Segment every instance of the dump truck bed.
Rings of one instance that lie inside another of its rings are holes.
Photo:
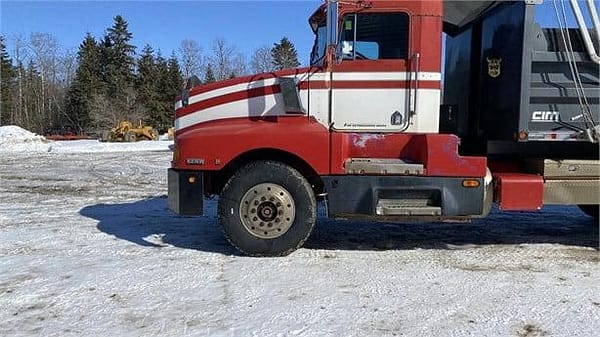
[[[542,157],[598,159],[598,145],[590,140],[583,131],[590,127],[583,115],[587,110],[596,124],[600,119],[600,72],[599,65],[592,61],[585,49],[578,29],[541,28],[534,20],[535,6],[520,2],[497,3],[481,17],[460,28],[447,38],[444,90],[441,131],[458,134],[463,140],[463,150],[472,154],[538,156]],[[569,58],[574,60],[575,70],[579,73],[582,88],[578,95]],[[570,41],[573,49],[569,52],[565,41]],[[591,35],[597,44],[598,36]]]

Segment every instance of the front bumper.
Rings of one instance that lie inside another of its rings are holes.
[[[180,215],[190,216],[199,215],[203,215],[203,176],[202,172],[177,170],[172,168],[168,170],[168,206],[170,210]]]

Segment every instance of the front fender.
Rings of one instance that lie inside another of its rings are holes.
[[[216,120],[204,123],[182,130],[177,133],[175,141],[176,152],[172,166],[178,169],[202,171],[211,171],[220,170],[237,157],[244,153],[257,149],[267,148],[274,149],[290,153],[302,159],[313,168],[317,174],[329,174],[329,133],[327,129],[313,118],[305,116],[273,116],[258,118],[239,118]]]

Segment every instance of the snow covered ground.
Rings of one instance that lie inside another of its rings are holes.
[[[152,151],[167,151],[173,142],[168,140],[164,135],[160,137],[162,141],[142,141],[135,143],[101,142],[97,140],[50,141],[41,136],[35,134],[16,126],[2,126],[0,129],[0,154],[19,153],[84,153],[107,152],[129,152]]]
[[[216,201],[207,201],[207,217],[176,217],[166,209],[166,171],[172,154],[165,150],[169,142],[149,142],[129,144],[128,152],[119,152],[109,145],[88,141],[51,143],[52,151],[4,151],[0,147],[0,336],[522,336],[596,336],[600,328],[600,255],[597,250],[598,225],[573,207],[548,207],[538,213],[501,213],[495,210],[488,218],[468,224],[385,224],[319,219],[318,227],[303,248],[285,258],[256,258],[239,257],[221,235],[215,219]],[[151,148],[145,143],[161,143],[161,148]]]

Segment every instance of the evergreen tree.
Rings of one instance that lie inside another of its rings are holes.
[[[209,63],[206,68],[205,75],[205,81],[204,81],[206,84],[215,82],[216,80],[214,72],[212,68],[212,65]]]
[[[7,52],[5,43],[4,36],[0,36],[0,125],[3,125],[13,123],[13,117],[15,102],[13,101],[14,97],[13,92],[14,82],[16,75],[15,69]]]
[[[152,110],[148,111],[147,120],[152,126],[161,132],[164,132],[167,128],[171,126],[173,101],[173,97],[167,97],[170,92],[169,88],[170,77],[168,63],[166,59],[159,52],[156,58],[156,80],[154,83],[154,91],[157,97],[156,104]]]
[[[184,83],[184,79],[179,62],[175,53],[172,53],[168,61],[168,65],[169,79],[167,94],[170,98],[172,100],[179,94],[182,88]]]
[[[167,62],[167,71],[164,85],[160,88],[161,92],[161,97],[163,105],[163,109],[164,113],[161,115],[160,122],[157,127],[162,131],[166,131],[169,127],[173,126],[174,118],[173,103],[176,96],[180,94],[184,83],[182,72],[176,55],[173,52]]]
[[[279,43],[275,43],[274,46],[271,50],[272,60],[273,58],[273,64],[276,70],[280,70],[288,68],[294,68],[299,66],[300,64],[298,60],[297,52],[292,42],[284,36]]]
[[[95,96],[100,94],[103,89],[103,85],[100,66],[101,62],[100,46],[92,35],[88,33],[79,47],[77,55],[78,65],[73,82],[67,93],[66,102],[66,115],[68,120],[66,127],[70,128],[77,132],[90,127],[95,119],[96,112],[93,107],[93,100]]]
[[[157,77],[156,70],[156,61],[154,55],[154,51],[152,47],[147,44],[143,49],[140,59],[138,61],[137,70],[136,85],[136,89],[141,96],[143,96],[151,91],[153,91],[156,86]]]
[[[136,105],[145,121],[152,124],[153,118],[157,111],[161,109],[161,102],[158,90],[159,75],[157,72],[157,66],[156,61],[152,47],[150,45],[146,45],[142,50],[142,54],[138,62],[137,74],[135,87],[137,95],[137,101]]]
[[[108,47],[109,66],[109,79],[108,83],[113,87],[109,89],[124,89],[133,82],[133,70],[135,66],[135,47],[129,43],[132,38],[132,34],[128,30],[128,23],[122,16],[118,15],[114,19],[114,23],[112,27],[108,28],[105,37],[105,43]]]
[[[101,67],[104,73],[104,80],[106,84],[105,96],[103,100],[105,105],[104,110],[110,116],[104,116],[104,120],[109,120],[113,124],[122,119],[130,119],[135,120],[132,115],[133,110],[135,107],[134,74],[135,62],[135,46],[131,45],[132,34],[128,30],[128,22],[121,16],[119,15],[114,18],[114,23],[112,27],[108,28],[101,44],[103,63]]]

